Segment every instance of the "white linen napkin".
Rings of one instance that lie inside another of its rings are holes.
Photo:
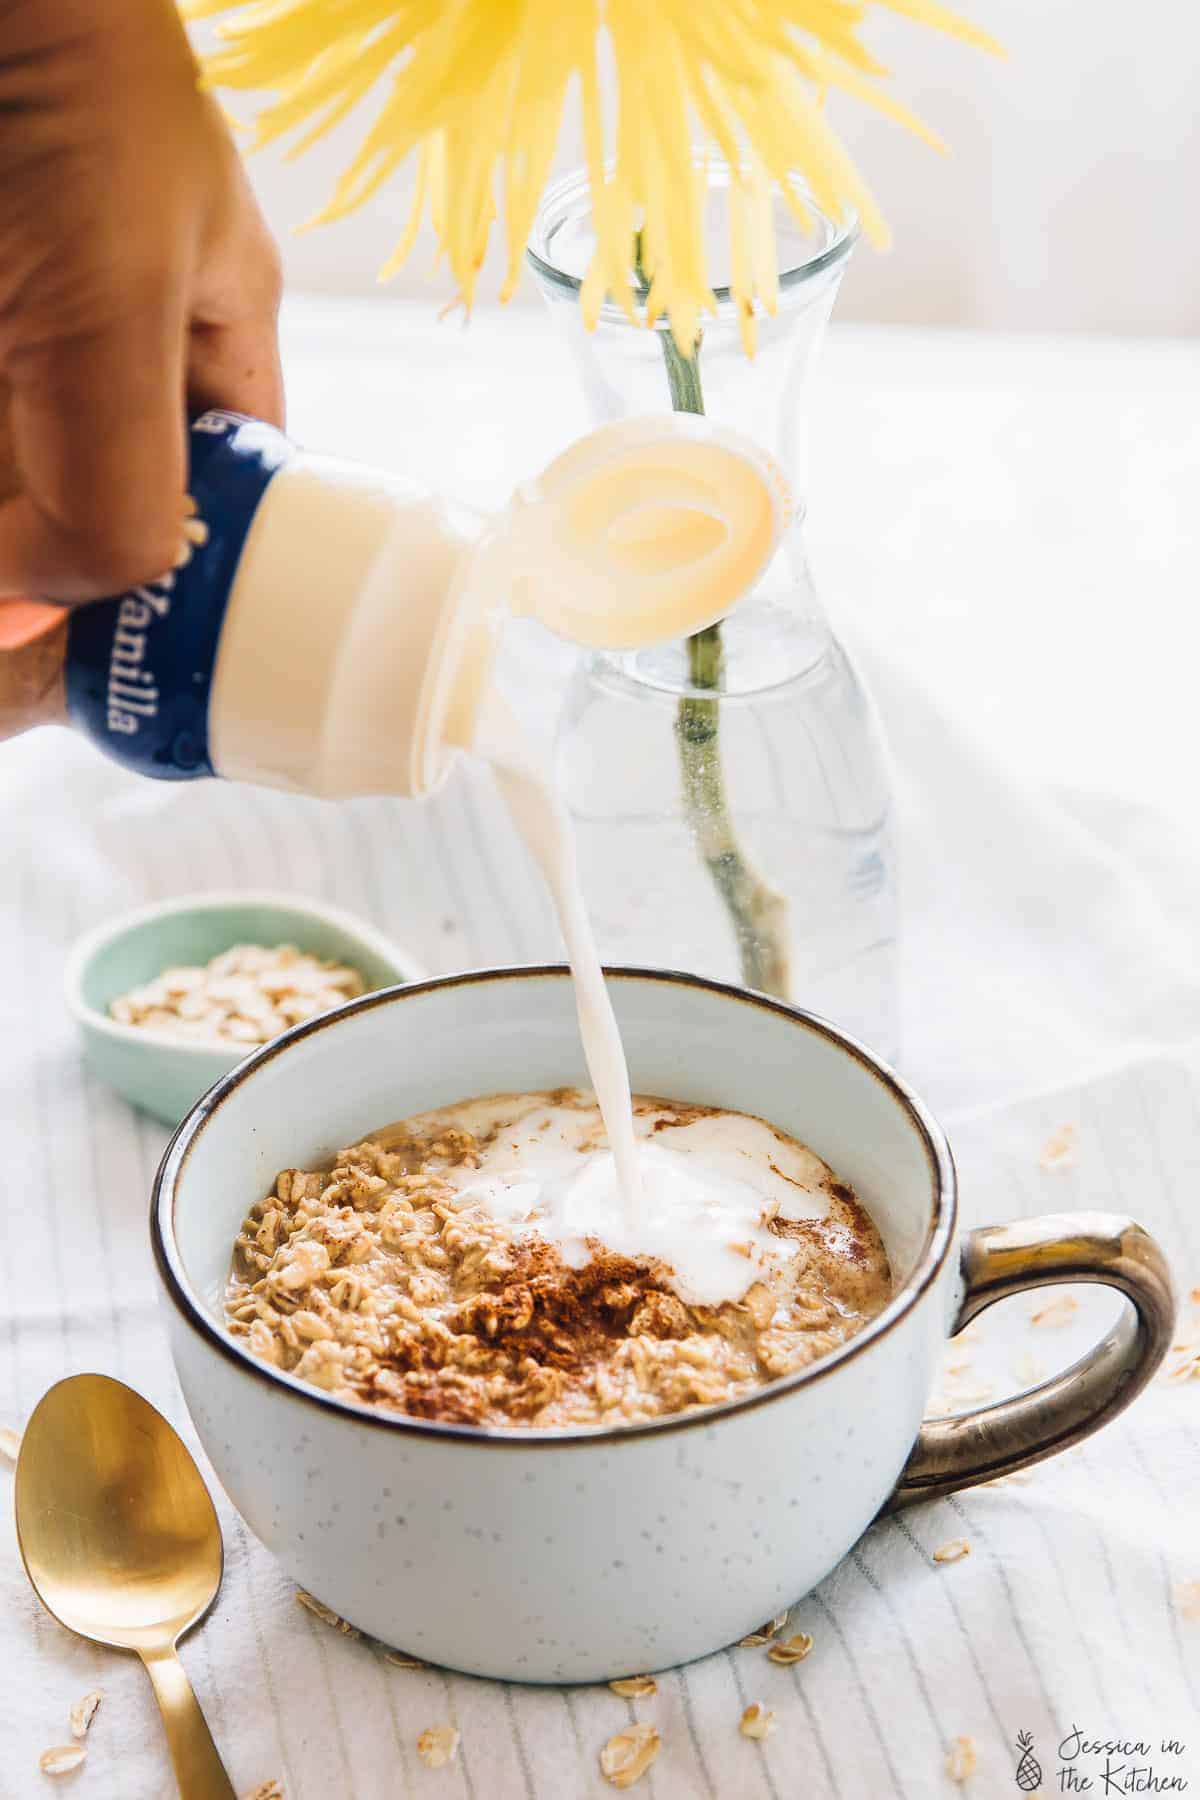
[[[820,1590],[796,1604],[791,1628],[812,1633],[813,1653],[793,1670],[773,1666],[763,1649],[733,1650],[659,1677],[654,1698],[627,1702],[603,1687],[536,1690],[396,1667],[317,1621],[220,1496],[228,1564],[218,1607],[182,1651],[240,1794],[276,1777],[290,1800],[384,1800],[427,1791],[482,1800],[605,1795],[598,1750],[633,1717],[654,1722],[664,1746],[641,1787],[654,1800],[781,1800],[818,1791],[842,1800],[918,1799],[957,1791],[943,1765],[960,1736],[973,1742],[972,1796],[1016,1794],[1017,1733],[1029,1732],[1048,1796],[1068,1765],[1101,1787],[1102,1754],[1059,1755],[1064,1739],[1147,1739],[1154,1776],[1200,1781],[1200,1557],[1188,1499],[1200,1476],[1200,1382],[1159,1383],[1103,1435],[1016,1482],[924,1506],[876,1525]],[[145,1235],[148,1186],[166,1134],[85,1075],[58,992],[65,949],[82,929],[130,904],[196,888],[279,884],[345,904],[392,930],[434,969],[541,956],[554,949],[528,870],[495,825],[487,780],[463,775],[427,809],[373,801],[334,807],[210,783],[164,788],[126,778],[62,732],[9,745],[0,758],[0,1138],[3,1148],[0,1421],[18,1428],[46,1386],[69,1372],[99,1368],[133,1384],[195,1444],[167,1356]],[[1085,1205],[1133,1212],[1162,1237],[1186,1294],[1200,1278],[1197,1010],[1197,987],[1157,882],[1080,814],[1014,783],[920,692],[875,668],[907,816],[907,1067],[952,1131],[968,1223]],[[74,1787],[98,1800],[156,1800],[172,1791],[160,1728],[141,1668],[70,1637],[38,1608],[26,1584],[5,1505],[0,1549],[0,1796],[46,1793],[39,1752],[66,1739],[69,1706],[92,1687],[105,1692]],[[1102,1331],[1112,1301],[1092,1293],[1061,1323],[1030,1324],[1035,1296],[990,1313],[947,1393],[1003,1392],[1063,1363]],[[418,1734],[443,1722],[462,1732],[456,1761],[434,1774],[417,1757]],[[761,1745],[739,1735],[739,1715],[754,1700],[775,1711],[776,1731]],[[1067,1125],[1077,1128],[1077,1160],[1049,1170],[1039,1164],[1045,1142]],[[932,1553],[960,1536],[971,1545],[962,1561],[938,1564]]]

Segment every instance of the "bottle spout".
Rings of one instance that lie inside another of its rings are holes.
[[[407,792],[425,793],[438,783],[453,749],[477,749],[501,626],[510,614],[533,616],[565,640],[593,649],[638,648],[697,632],[727,614],[760,578],[793,514],[787,483],[771,458],[749,439],[695,415],[666,414],[619,420],[586,435],[515,492],[506,511],[487,524],[460,563],[433,630],[414,729]]]
[[[499,529],[506,541],[511,610],[535,616],[558,635],[587,647],[608,650],[638,648],[696,632],[728,613],[762,576],[793,513],[789,486],[771,457],[751,440],[698,415],[664,414],[619,420],[586,435],[517,492]]]

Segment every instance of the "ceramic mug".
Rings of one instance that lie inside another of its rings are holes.
[[[820,1582],[880,1510],[997,1477],[1079,1441],[1129,1403],[1154,1372],[1170,1339],[1173,1310],[1167,1269],[1156,1243],[1131,1219],[1096,1213],[1064,1214],[956,1235],[955,1172],[948,1144],[926,1108],[898,1077],[834,1028],[793,1007],[696,977],[618,969],[609,981],[636,1091],[759,1114],[813,1147],[857,1192],[882,1231],[895,1278],[895,1297],[857,1337],[819,1361],[735,1401],[624,1428],[496,1429],[428,1422],[340,1401],[260,1362],[223,1329],[221,1303],[234,1238],[247,1207],[268,1192],[280,1167],[309,1167],[389,1121],[470,1096],[585,1082],[569,973],[551,966],[455,976],[371,995],[296,1029],[242,1063],[193,1108],[169,1147],[156,1179],[151,1228],[180,1382],[202,1444],[236,1508],[293,1579],[368,1633],[431,1661],[481,1675],[539,1682],[585,1682],[678,1664],[740,1638]],[[995,1299],[1036,1286],[1077,1280],[1110,1283],[1133,1303],[1087,1358],[1030,1393],[956,1418],[921,1423],[945,1339]]]

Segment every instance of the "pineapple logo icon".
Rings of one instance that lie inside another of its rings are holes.
[[[1033,1751],[1033,1740],[1030,1732],[1022,1731],[1016,1738],[1017,1748],[1020,1754],[1015,1773],[1016,1786],[1024,1793],[1033,1793],[1040,1787],[1042,1779],[1042,1771]]]

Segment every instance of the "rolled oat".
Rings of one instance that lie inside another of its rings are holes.
[[[758,1702],[747,1705],[741,1717],[739,1730],[745,1737],[760,1741],[765,1740],[776,1728],[776,1717],[773,1711],[767,1710]]]
[[[977,1753],[974,1739],[969,1736],[959,1736],[955,1740],[945,1758],[945,1771],[950,1780],[961,1784],[967,1782],[975,1771],[977,1764]]]
[[[785,1609],[782,1613],[777,1613],[773,1619],[768,1619],[765,1625],[760,1625],[757,1631],[752,1631],[748,1637],[738,1638],[738,1650],[758,1650],[765,1644],[769,1644],[773,1637],[777,1637],[787,1623],[790,1609]]]
[[[71,1772],[82,1764],[86,1756],[86,1751],[80,1743],[52,1747],[43,1752],[39,1759],[39,1766],[42,1772],[51,1776],[60,1776]]]
[[[1179,1585],[1175,1592],[1175,1600],[1178,1611],[1183,1618],[1190,1621],[1200,1620],[1200,1580],[1190,1580]]]
[[[69,1720],[73,1738],[82,1739],[86,1734],[102,1701],[102,1692],[93,1690],[84,1696],[72,1706]]]
[[[348,1637],[357,1638],[362,1636],[359,1630],[314,1596],[302,1589],[296,1589],[296,1601],[306,1610],[326,1624]]]
[[[425,1765],[434,1769],[446,1766],[456,1756],[460,1740],[460,1731],[449,1725],[441,1725],[424,1730],[417,1739],[417,1751]]]
[[[1039,1158],[1040,1165],[1044,1170],[1053,1171],[1073,1167],[1077,1161],[1078,1139],[1078,1127],[1073,1124],[1066,1124],[1053,1133],[1044,1143]]]
[[[659,1753],[661,1741],[658,1731],[649,1723],[638,1723],[611,1737],[601,1750],[599,1758],[601,1770],[607,1780],[618,1789],[628,1788],[640,1779]]]

